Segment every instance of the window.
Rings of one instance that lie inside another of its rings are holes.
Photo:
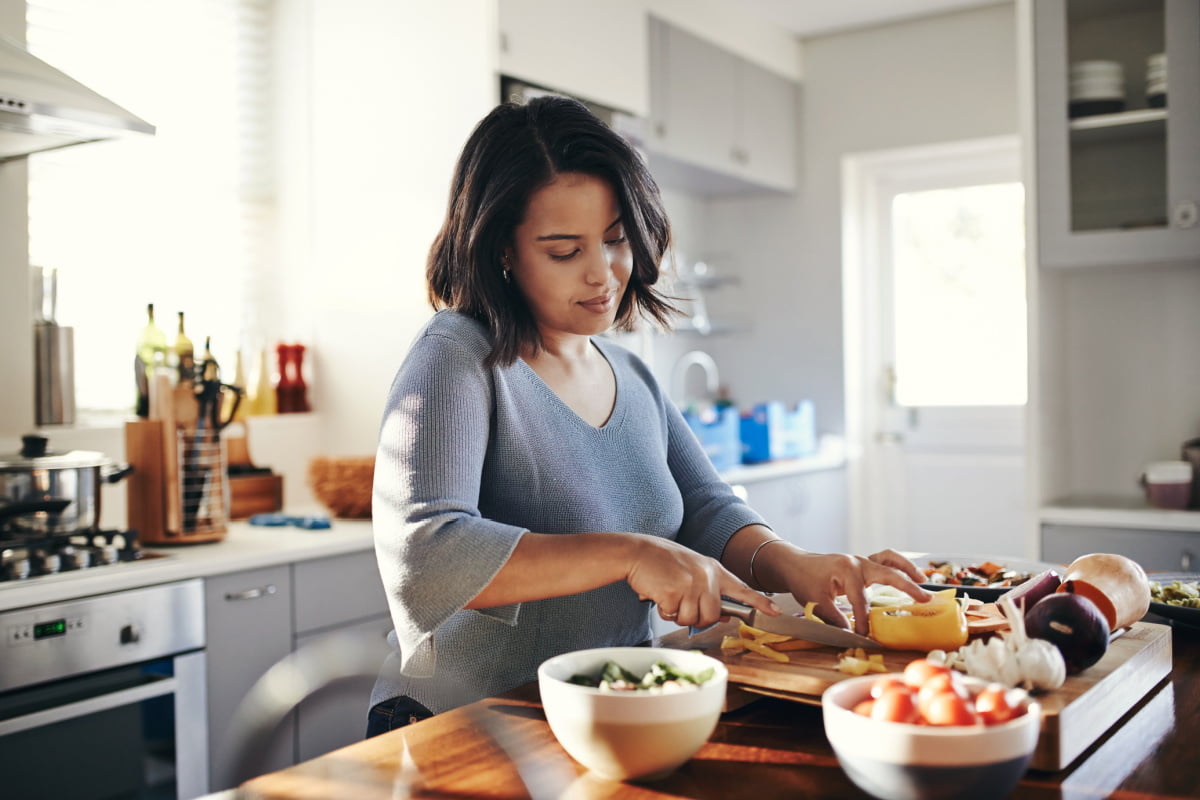
[[[275,213],[270,137],[273,122],[270,78],[273,0],[31,0],[27,8],[27,47],[34,54],[155,125],[158,134],[35,154],[29,160],[30,263],[58,269],[58,321],[75,329],[76,400],[80,410],[131,410],[134,402],[134,343],[145,322],[146,305],[153,302],[158,324],[174,342],[178,312],[185,312],[187,332],[199,350],[208,336],[229,381],[238,349],[256,353],[265,338],[255,308],[261,308]]]
[[[897,376],[896,401],[903,406],[1023,405],[1026,401],[1026,332],[1023,191],[1021,183],[1001,183],[899,193],[892,200],[894,357]]]

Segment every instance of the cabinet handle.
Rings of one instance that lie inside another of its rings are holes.
[[[1189,551],[1183,551],[1180,562],[1181,568],[1184,572],[1191,572],[1193,563],[1193,554]]]
[[[1189,229],[1193,227],[1197,224],[1199,214],[1197,204],[1191,201],[1187,201],[1178,204],[1175,209],[1174,220],[1176,227],[1183,229]]]
[[[253,588],[235,592],[229,592],[225,594],[225,601],[240,601],[256,599],[264,596],[273,595],[277,592],[277,588],[273,583],[265,586]]]

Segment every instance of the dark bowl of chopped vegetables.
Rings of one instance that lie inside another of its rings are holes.
[[[619,780],[652,780],[666,776],[690,759],[711,736],[723,707],[728,674],[725,666],[719,661],[695,651],[645,647],[615,647],[575,651],[546,660],[537,670],[543,710],[555,737],[572,758],[604,778]]]

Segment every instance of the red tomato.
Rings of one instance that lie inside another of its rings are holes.
[[[902,676],[895,674],[889,674],[880,677],[874,681],[871,688],[870,695],[873,698],[878,698],[887,690],[893,688],[903,688],[907,690],[909,688]]]
[[[960,674],[953,670],[949,670],[943,673],[935,673],[925,680],[919,689],[917,698],[918,708],[924,713],[925,706],[933,696],[944,693],[950,693],[969,700],[970,695],[963,682]]]
[[[866,716],[871,716],[873,707],[875,702],[872,698],[858,702],[853,709],[854,713]]]
[[[1009,721],[1023,715],[1025,711],[1022,705],[1018,702],[1014,704],[1010,702],[1007,690],[1000,684],[991,684],[980,692],[975,699],[975,709],[985,725],[993,725]]]
[[[918,716],[914,695],[909,689],[902,687],[894,687],[886,690],[875,700],[870,714],[871,718],[890,722],[911,723],[917,722]]]
[[[981,720],[972,708],[968,700],[952,692],[946,691],[931,696],[922,708],[922,714],[931,725],[952,726],[970,726],[982,724]]]
[[[913,689],[918,689],[931,677],[938,674],[945,674],[950,672],[949,668],[943,665],[936,664],[926,659],[915,659],[906,666],[903,675],[905,683]]]

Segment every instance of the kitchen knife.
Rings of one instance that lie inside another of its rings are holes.
[[[784,613],[778,616],[771,616],[760,613],[755,609],[732,600],[724,598],[721,605],[722,614],[742,619],[749,625],[763,631],[785,635],[795,638],[841,647],[861,647],[865,649],[884,649],[883,645],[868,637],[818,620],[795,616],[784,603]]]

